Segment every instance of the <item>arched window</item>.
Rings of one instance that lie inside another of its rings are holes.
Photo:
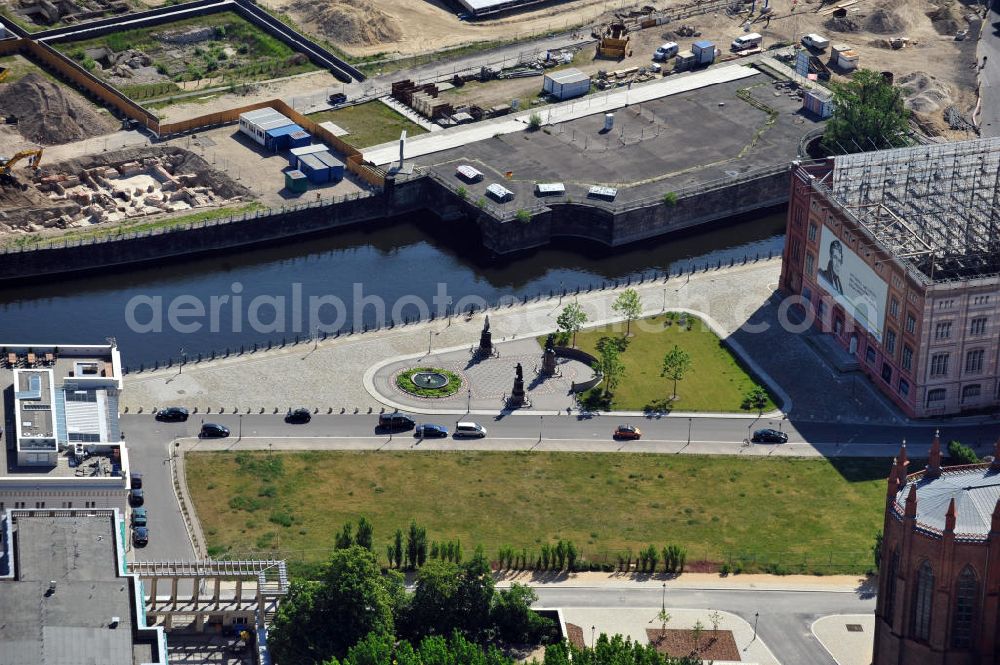
[[[974,628],[978,607],[979,587],[978,580],[974,571],[970,566],[966,566],[962,571],[956,582],[955,593],[955,600],[953,608],[951,646],[957,649],[969,649],[973,646]]]
[[[891,628],[894,623],[894,615],[895,599],[897,588],[897,581],[900,558],[898,548],[893,550],[890,559],[885,587],[885,601],[883,614],[883,618]]]
[[[925,641],[929,640],[932,610],[934,576],[930,564],[925,560],[919,567],[917,572],[911,620],[911,631],[914,639]]]

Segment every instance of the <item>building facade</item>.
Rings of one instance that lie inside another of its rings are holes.
[[[910,474],[904,443],[889,476],[879,574],[873,665],[985,665],[1000,662],[1000,441],[994,463],[942,468],[940,438],[934,438],[927,468]]]
[[[1000,407],[1000,204],[1000,139],[983,139],[939,146],[927,146],[836,157],[817,164],[799,165],[793,172],[780,288],[799,299],[808,321],[816,329],[831,336],[856,360],[858,366],[891,401],[912,418],[992,411]]]

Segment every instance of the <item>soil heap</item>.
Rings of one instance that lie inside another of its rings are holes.
[[[305,20],[316,25],[319,31],[332,41],[349,45],[368,46],[397,41],[402,38],[403,32],[394,18],[379,9],[369,0],[294,0],[290,8],[301,13]]]
[[[74,93],[36,73],[32,73],[11,84],[0,86],[0,114],[17,116],[19,133],[27,140],[43,145],[55,145],[102,135],[114,130],[115,125],[111,119],[101,116]]]

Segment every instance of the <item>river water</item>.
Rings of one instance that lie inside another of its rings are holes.
[[[700,233],[656,239],[613,250],[590,243],[558,241],[558,247],[550,246],[508,258],[489,257],[474,234],[458,235],[454,226],[441,226],[432,215],[389,222],[274,246],[109,274],[32,282],[0,291],[0,343],[70,344],[99,342],[115,336],[129,367],[188,356],[307,335],[317,321],[328,329],[373,323],[378,316],[376,300],[384,300],[387,317],[395,304],[401,316],[416,317],[420,301],[436,312],[433,298],[444,290],[454,303],[470,295],[494,302],[505,297],[533,296],[562,288],[572,289],[639,274],[729,260],[781,252],[785,214],[772,215],[722,224]]]

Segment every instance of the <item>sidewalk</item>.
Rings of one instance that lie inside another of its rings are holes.
[[[527,571],[516,573],[499,573],[495,575],[498,587],[509,587],[513,582],[541,587],[584,588],[646,588],[661,589],[665,583],[668,589],[755,591],[790,591],[844,593],[855,593],[866,586],[867,580],[863,576],[845,575],[817,576],[811,575],[796,575],[780,576],[760,574],[732,575],[724,577],[713,573],[684,573],[672,579],[660,574],[654,575],[615,573],[583,572],[570,574],[540,573]]]
[[[127,375],[122,405],[132,412],[175,404],[197,409],[255,411],[303,407],[350,412],[398,406],[374,386],[375,373],[387,363],[424,356],[429,351],[467,349],[478,343],[484,319],[480,312],[473,316],[461,316],[330,339],[185,365],[181,373],[175,368]],[[779,258],[631,284],[642,299],[644,317],[668,310],[692,312],[703,319],[743,363],[782,400],[784,410],[797,421],[898,424],[903,421],[866,379],[836,373],[805,340],[803,333],[787,330],[781,321],[786,312],[776,291],[780,270]],[[494,344],[539,336],[555,330],[558,313],[573,298],[588,315],[588,327],[620,319],[610,307],[627,284],[618,288],[553,297],[489,309]],[[488,414],[500,411],[499,404],[485,404]],[[818,377],[824,382],[822,391],[815,388]],[[429,406],[426,412],[436,412],[437,406]]]

